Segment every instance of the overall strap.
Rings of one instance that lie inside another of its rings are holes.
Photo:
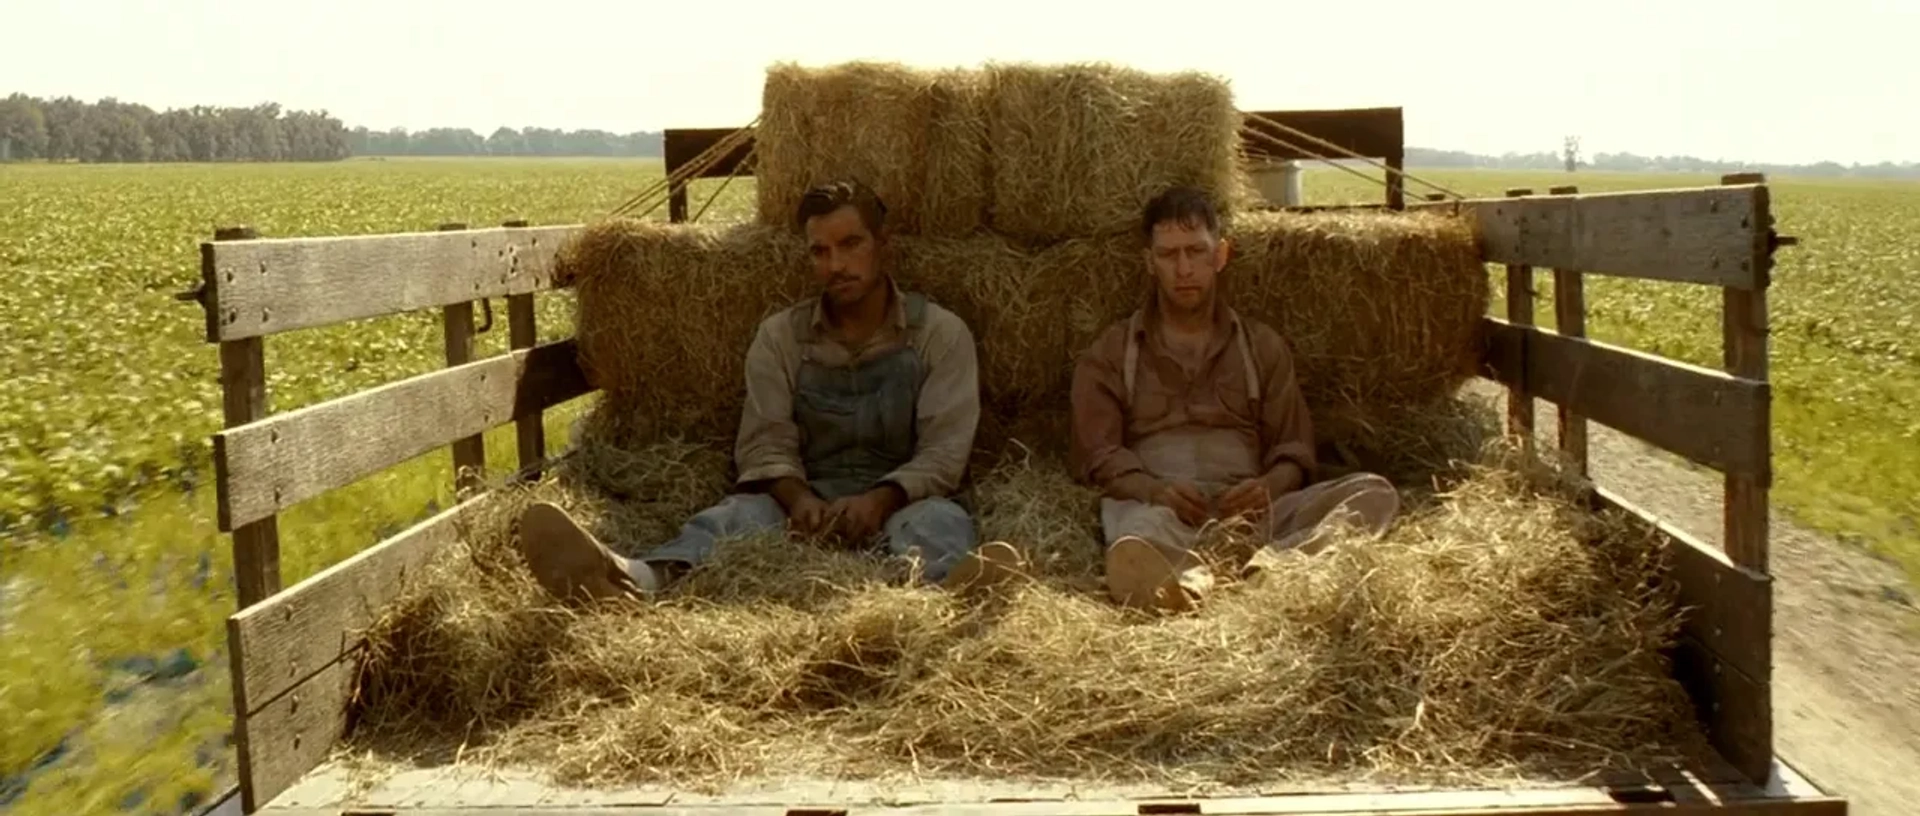
[[[925,295],[918,292],[904,293],[904,308],[907,325],[910,329],[918,329],[924,324],[928,301]]]
[[[1251,348],[1251,344],[1248,338],[1248,333],[1243,322],[1236,321],[1236,337],[1240,352],[1242,356],[1248,392],[1254,404],[1258,406],[1260,397],[1262,393],[1260,386],[1256,363]]]

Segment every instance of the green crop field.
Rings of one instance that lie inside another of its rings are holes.
[[[272,237],[424,230],[449,221],[484,226],[520,217],[538,224],[573,223],[602,214],[660,176],[657,161],[488,159],[364,161],[316,165],[0,166],[0,272],[14,287],[0,302],[0,340],[9,351],[0,372],[0,666],[0,807],[27,814],[178,808],[231,778],[223,618],[233,609],[227,542],[215,526],[207,439],[220,423],[217,352],[204,341],[201,311],[172,297],[198,283],[198,244],[220,225],[247,224]],[[1771,300],[1778,503],[1806,522],[1920,572],[1920,252],[1908,237],[1920,228],[1920,185],[1776,180],[1774,200],[1780,230],[1803,241],[1780,252]],[[437,312],[271,336],[266,343],[272,409],[289,410],[432,369],[443,364]],[[290,584],[447,505],[451,491],[450,457],[442,450],[293,509],[281,521],[284,582]],[[1719,296],[1701,287],[1589,278],[1590,335],[1710,367],[1719,364]],[[1706,177],[1433,171],[1431,178],[1470,194],[1497,195],[1506,187],[1576,183],[1587,191],[1712,184]],[[1376,196],[1361,179],[1322,169],[1307,177],[1308,196],[1318,203]],[[542,339],[566,336],[571,308],[565,293],[541,298]],[[738,183],[714,213],[734,219],[750,211],[751,183]],[[490,465],[511,461],[512,430],[489,434]],[[498,327],[482,337],[482,355],[505,348],[504,303],[494,303]],[[549,439],[562,440],[577,403],[549,416]]]

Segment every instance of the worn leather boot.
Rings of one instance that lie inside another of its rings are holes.
[[[529,506],[520,519],[519,548],[535,578],[545,590],[561,601],[600,600],[622,597],[637,597],[654,587],[638,586],[631,572],[635,564],[611,551],[560,507],[547,501]],[[643,564],[639,566],[650,575],[652,571]]]
[[[983,545],[954,566],[942,583],[944,589],[963,594],[970,594],[986,590],[1024,576],[1028,570],[1026,560],[1016,548],[1004,541],[995,541]]]
[[[1106,571],[1109,594],[1117,602],[1125,606],[1181,612],[1194,610],[1203,596],[1213,588],[1214,578],[1211,570],[1197,557],[1190,553],[1181,554],[1177,564],[1149,541],[1133,536],[1119,538],[1108,550]]]

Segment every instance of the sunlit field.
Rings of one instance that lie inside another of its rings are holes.
[[[0,166],[0,273],[16,287],[0,304],[0,382],[0,638],[0,808],[31,815],[135,808],[169,812],[225,786],[232,774],[223,618],[234,609],[228,543],[215,524],[208,438],[220,425],[219,365],[199,307],[173,297],[199,283],[199,244],[221,226],[245,224],[273,237],[425,230],[450,221],[485,227],[516,218],[539,224],[577,223],[606,212],[661,176],[653,160],[358,160],[322,165]],[[1770,302],[1777,503],[1802,521],[1897,562],[1920,579],[1920,254],[1920,184],[1775,179],[1773,202],[1779,230],[1802,241],[1779,252]],[[269,337],[265,345],[273,411],[293,409],[443,366],[441,316],[436,311]],[[280,521],[284,583],[289,585],[448,505],[452,493],[451,455],[439,451],[288,511]],[[1588,332],[1595,338],[1708,366],[1720,366],[1720,298],[1711,287],[1588,278]],[[1509,187],[1575,184],[1588,191],[1714,184],[1711,177],[1415,171],[1468,194],[1496,196]],[[1337,170],[1315,170],[1304,182],[1310,204],[1379,199],[1378,188]],[[570,295],[552,292],[538,300],[542,341],[570,334]],[[752,184],[738,181],[706,217],[737,220],[751,212]],[[513,430],[506,426],[488,436],[489,465],[501,476],[513,460]],[[495,328],[481,337],[479,354],[499,354],[506,346],[505,303],[494,301]],[[561,444],[584,399],[549,415],[549,443]],[[1552,325],[1550,274],[1539,274],[1540,323]],[[695,209],[717,182],[696,186]]]

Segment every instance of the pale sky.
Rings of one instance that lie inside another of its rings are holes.
[[[352,127],[467,126],[485,135],[500,125],[631,130],[742,125],[757,113],[764,68],[778,59],[817,65],[864,57],[942,67],[987,61],[1109,61],[1151,70],[1199,69],[1230,79],[1242,110],[1397,106],[1405,107],[1409,145],[1487,152],[1559,150],[1563,135],[1579,134],[1586,154],[1623,151],[1774,162],[1920,160],[1920,0],[1404,0],[1354,4],[1354,14],[1328,14],[1334,3],[1248,0],[1071,3],[1058,0],[966,0],[917,4],[904,0],[411,0],[0,0],[0,91],[95,100],[105,95],[158,108],[279,102],[290,109],[325,109]]]

